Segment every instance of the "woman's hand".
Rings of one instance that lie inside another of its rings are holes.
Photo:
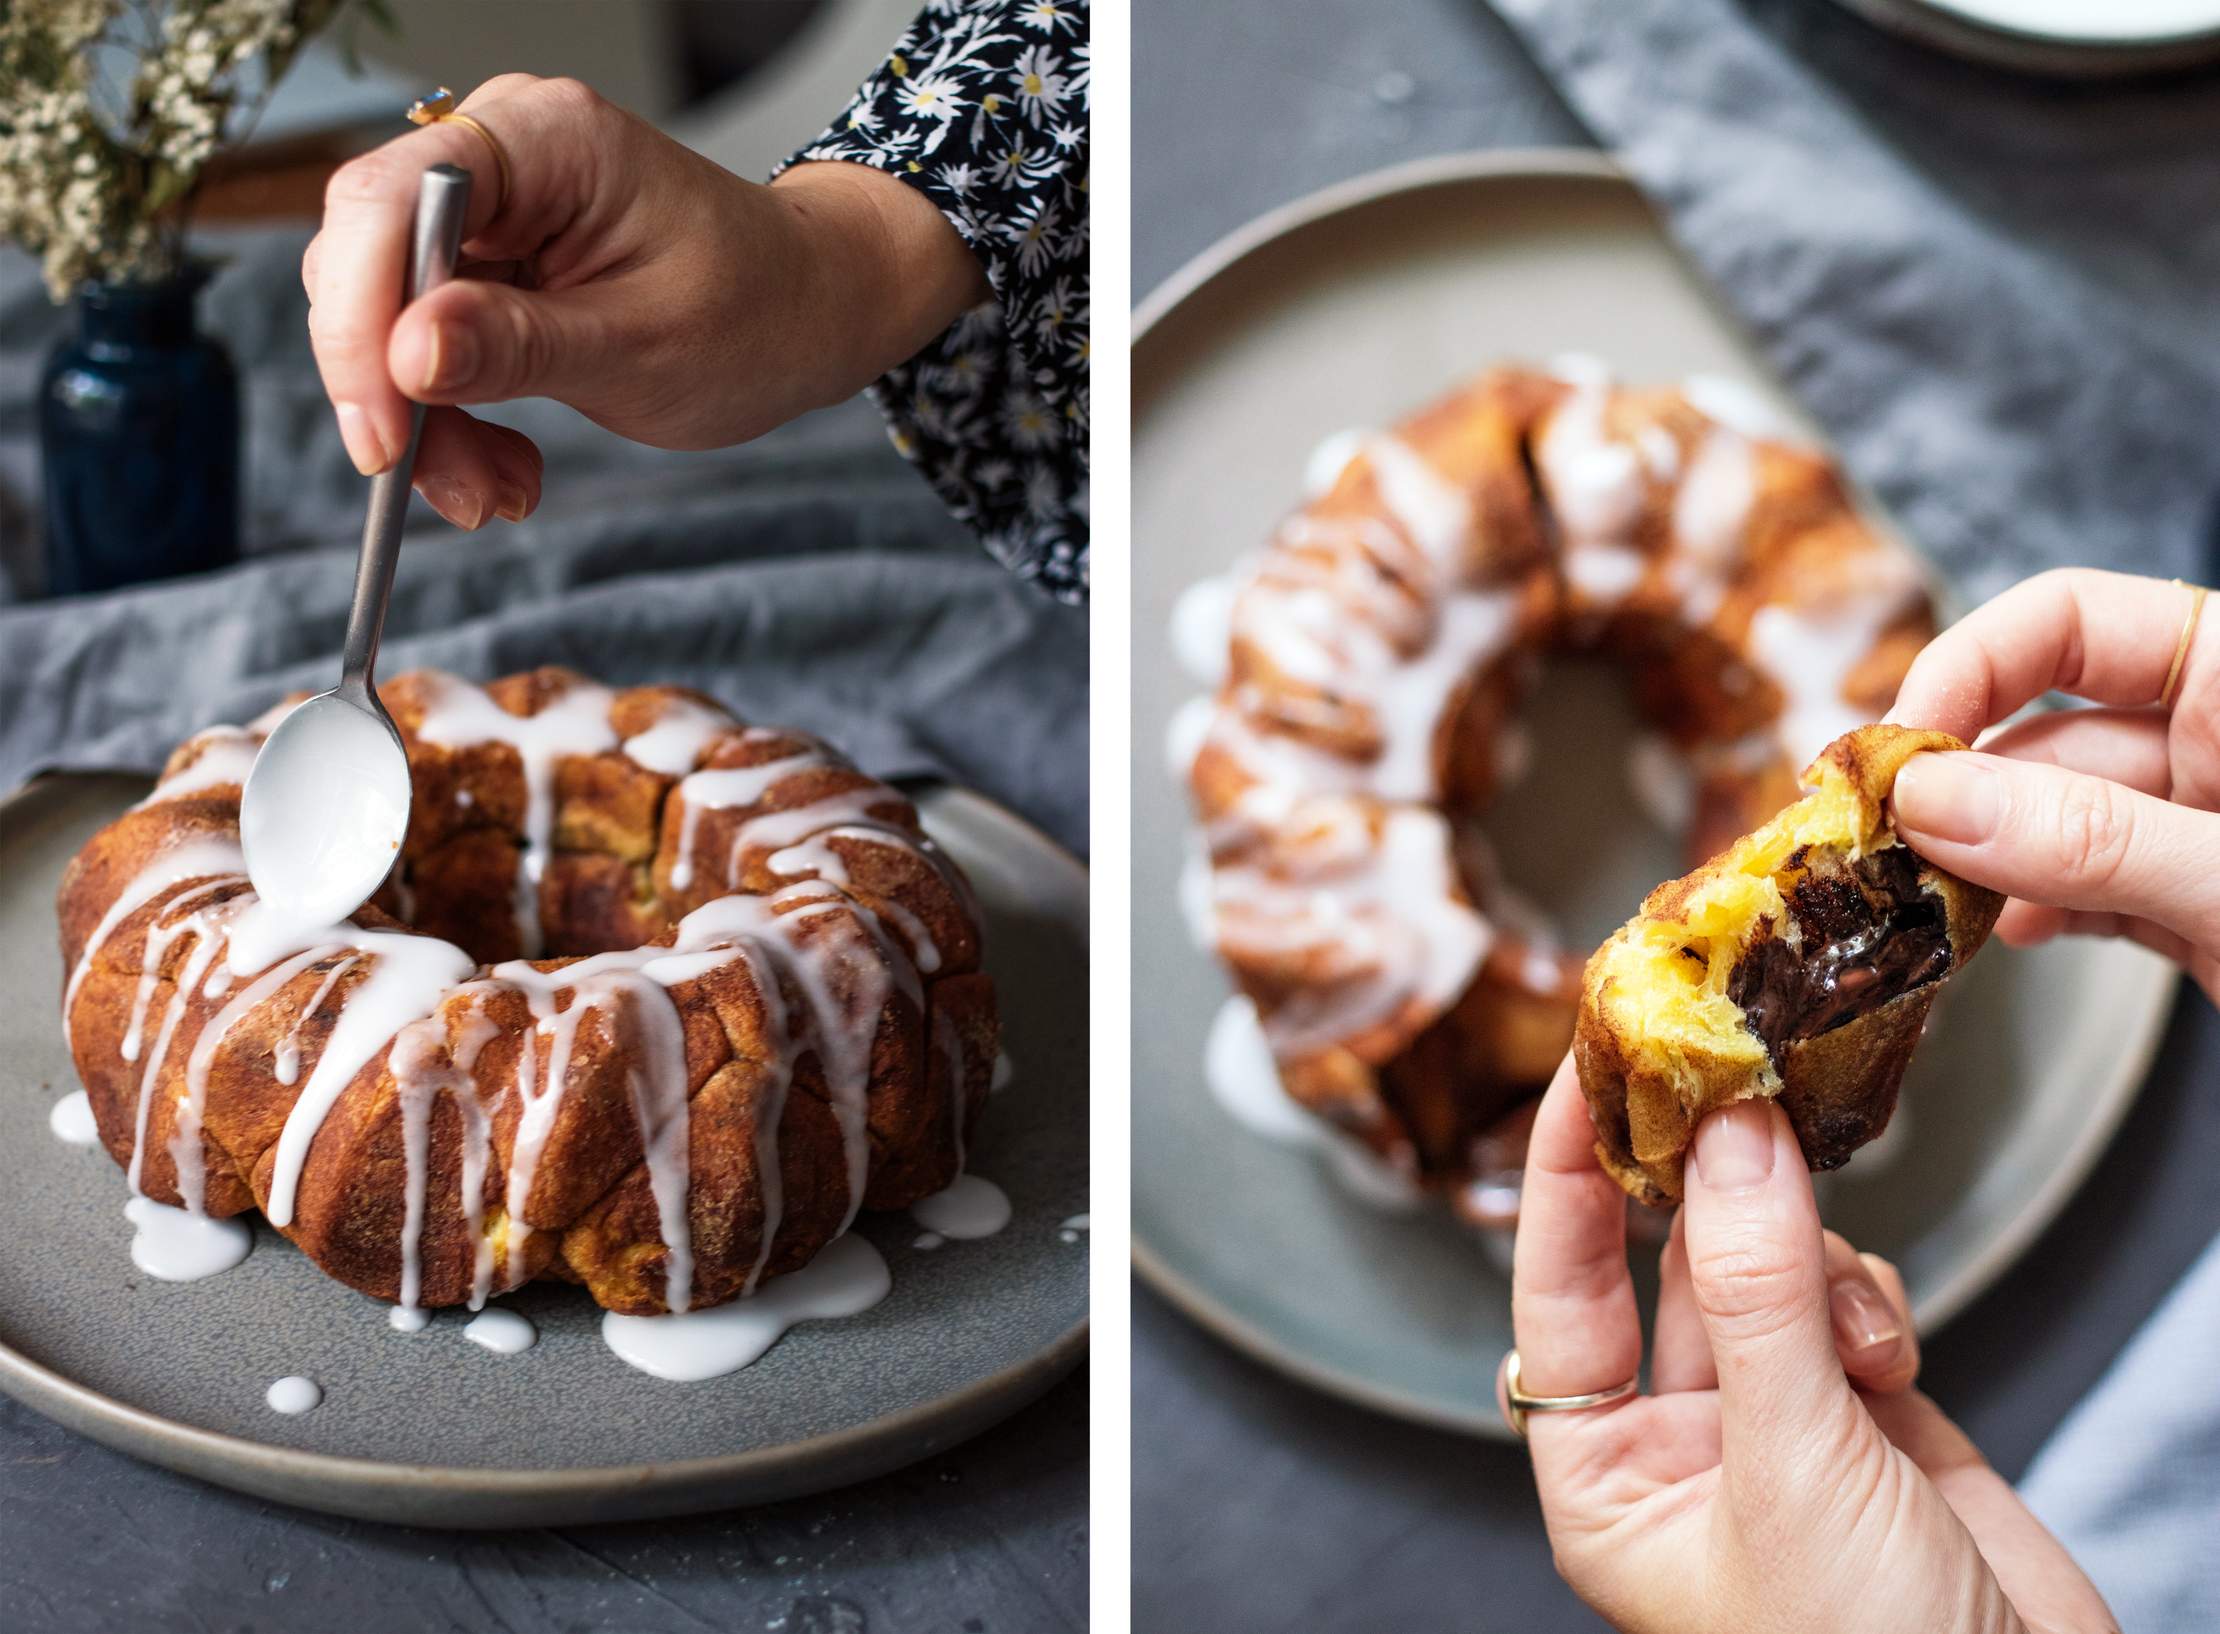
[[[916,351],[988,290],[980,266],[939,211],[909,186],[861,165],[803,164],[768,188],[732,176],[576,82],[510,74],[488,81],[458,105],[501,142],[512,172],[507,200],[487,142],[461,123],[432,123],[344,165],[329,183],[323,225],[302,260],[314,350],[351,459],[365,475],[390,467],[407,439],[408,402],[462,406],[547,395],[632,440],[667,448],[706,448],[748,440],[802,412],[843,399]],[[472,529],[494,514],[517,521],[539,502],[541,456],[526,437],[444,405],[428,414],[414,475],[416,489],[451,522]],[[401,311],[408,247],[420,173],[438,163],[460,164],[474,176],[463,247],[464,276]]]
[[[1528,1415],[1529,1447],[1555,1558],[1568,1583],[1619,1628],[1641,1634],[1949,1634],[2028,1629],[2094,1631],[2115,1627],[2096,1590],[1958,1430],[1910,1384],[1918,1365],[1903,1288],[1893,1269],[1822,1231],[1806,1167],[1786,1118],[1771,1101],[1750,1101],[1706,1119],[1693,1138],[1684,1205],[1665,1251],[1649,1393],[1603,1409]],[[1637,1374],[1643,1347],[1626,1257],[1625,1197],[1596,1164],[1588,1112],[1569,1059],[1545,1096],[1530,1144],[1515,1257],[1514,1316],[1525,1393],[1552,1397],[1606,1390]]]
[[[2220,1003],[2220,608],[2207,610],[2184,657],[2170,708],[2157,707],[2194,595],[2178,584],[2085,569],[2047,572],[2011,588],[1936,638],[1913,664],[1889,718],[1905,725],[1940,728],[1967,740],[2049,690],[2060,690],[2106,707],[2041,714],[2003,731],[1978,754],[1914,757],[1899,774],[1892,799],[1897,827],[1912,848],[1943,867],[2014,898],[1997,927],[2005,940],[2025,945],[2064,932],[2125,935],[2176,960]]]

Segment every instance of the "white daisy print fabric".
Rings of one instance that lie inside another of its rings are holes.
[[[1088,584],[1088,240],[1089,0],[932,0],[843,114],[818,140],[787,161],[832,160],[870,164],[915,186],[941,210],[984,266],[994,298],[966,313],[921,352],[870,388],[896,445],[997,558],[1063,601],[1084,601]]]

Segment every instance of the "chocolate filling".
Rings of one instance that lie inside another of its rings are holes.
[[[1894,846],[1848,863],[1832,855],[1811,862],[1788,895],[1788,906],[1801,935],[1801,948],[1791,947],[1768,928],[1743,952],[1728,980],[1728,996],[1739,1006],[1778,1067],[1785,1046],[1844,1026],[1899,996],[1945,976],[1953,962],[1941,898],[1920,889],[1918,860],[1903,846]],[[1791,865],[1803,868],[1809,859],[1800,852]]]

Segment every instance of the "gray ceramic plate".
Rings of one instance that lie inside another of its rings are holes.
[[[2028,73],[2086,79],[2187,69],[2220,57],[2220,7],[2211,0],[2177,0],[2136,10],[2088,3],[2066,5],[2057,0],[1839,0],[1844,5],[1886,29],[1956,56]]]
[[[1497,1434],[1492,1370],[1510,1341],[1507,1282],[1484,1245],[1437,1212],[1385,1214],[1353,1199],[1308,1154],[1270,1144],[1232,1122],[1202,1085],[1202,1043],[1226,982],[1187,937],[1174,895],[1188,827],[1185,797],[1156,751],[1173,709],[1195,690],[1172,657],[1166,628],[1177,592],[1260,541],[1297,494],[1304,454],[1324,436],[1351,425],[1383,425],[1491,361],[1580,350],[1603,356],[1631,381],[1669,380],[1699,369],[1734,376],[1788,406],[1669,245],[1633,187],[1593,154],[1547,153],[1431,161],[1358,180],[1278,211],[1203,255],[1139,313],[1133,362],[1135,589],[1133,1224],[1137,1270],[1201,1323],[1275,1366],[1339,1394],[1422,1421]],[[2052,1218],[2114,1128],[2145,1070],[2175,983],[2170,967],[2129,945],[2068,941],[2030,954],[1994,946],[1952,988],[1913,1067],[1888,1148],[1863,1156],[1824,1187],[1828,1218],[1856,1241],[1901,1263],[1923,1325],[1940,1324],[1995,1278]],[[1658,879],[1680,871],[1672,840],[1640,819],[1619,770],[1633,721],[1615,674],[1570,663],[1555,666],[1531,722],[1541,764],[1486,820],[1511,873],[1579,936],[1605,935]],[[1580,742],[1579,758],[1547,747]]]
[[[1086,873],[1040,833],[976,795],[940,789],[918,797],[927,824],[977,885],[1016,1078],[992,1105],[972,1165],[1010,1193],[1014,1220],[999,1236],[920,1252],[909,1216],[867,1217],[861,1228],[890,1262],[893,1293],[860,1319],[798,1326],[750,1369],[699,1385],[668,1385],[626,1367],[600,1341],[596,1308],[575,1288],[536,1285],[511,1299],[541,1330],[535,1349],[503,1359],[463,1339],[459,1314],[443,1313],[419,1336],[392,1334],[381,1307],[328,1280],[265,1226],[241,1268],[200,1284],[168,1285],[138,1275],[129,1258],[122,1175],[104,1154],[61,1146],[46,1129],[51,1100],[76,1084],[54,1011],[61,980],[50,898],[62,867],[84,837],[146,789],[144,779],[66,774],[38,781],[0,806],[0,988],[14,997],[0,1012],[0,1150],[11,1155],[0,1218],[0,1389],[108,1445],[256,1495],[367,1518],[444,1526],[499,1526],[627,1519],[784,1498],[869,1477],[940,1450],[1017,1410],[1069,1370],[1085,1351],[1088,1238],[1065,1242],[1061,1222],[1088,1209]],[[293,1419],[264,1406],[266,1385],[291,1372],[321,1381],[325,1403]]]

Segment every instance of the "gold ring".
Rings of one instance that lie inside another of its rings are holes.
[[[1527,1435],[1526,1417],[1530,1413],[1567,1412],[1584,1410],[1611,1405],[1634,1396],[1638,1388],[1638,1376],[1605,1390],[1565,1396],[1535,1396],[1526,1394],[1521,1387],[1521,1365],[1518,1351],[1514,1349],[1507,1354],[1505,1369],[1506,1400],[1511,1428],[1523,1440]]]
[[[432,94],[418,99],[410,105],[406,115],[411,123],[424,126],[440,122],[454,122],[468,127],[488,146],[497,167],[496,203],[493,215],[497,218],[505,206],[510,192],[511,178],[509,162],[502,145],[482,123],[469,115],[455,111],[456,97],[450,88],[440,87]]]
[[[2174,584],[2192,591],[2192,603],[2183,625],[2159,701],[2160,708],[2170,707],[2185,664],[2208,593],[2207,588],[2176,578]]]

